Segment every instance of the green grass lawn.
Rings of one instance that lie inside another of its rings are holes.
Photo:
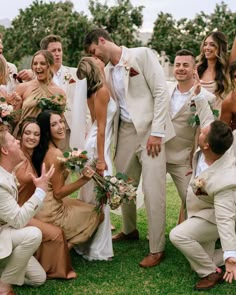
[[[166,237],[167,241],[166,248],[166,259],[158,266],[147,269],[140,268],[138,264],[144,257],[149,252],[148,243],[146,239],[147,229],[146,215],[144,210],[138,210],[138,227],[141,236],[139,241],[127,241],[114,243],[114,257],[112,261],[102,262],[89,262],[80,257],[72,251],[72,258],[73,266],[78,275],[77,279],[68,281],[66,280],[48,280],[46,284],[39,288],[25,287],[15,287],[14,289],[18,295],[40,294],[41,295],[71,295],[86,294],[90,295],[99,294],[110,295],[115,294],[119,295],[132,294],[194,294],[206,294],[206,292],[193,291],[193,287],[199,277],[191,270],[187,261],[180,253],[170,242],[168,238],[169,231],[176,225],[180,203],[177,193],[173,184],[169,182],[167,188],[167,218]],[[231,285],[224,283],[207,292],[207,294],[217,294],[232,295],[236,294],[236,282]],[[116,227],[118,232],[121,225],[121,217],[112,214],[112,222]]]

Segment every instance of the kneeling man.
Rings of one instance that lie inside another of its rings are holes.
[[[46,279],[45,272],[33,255],[41,243],[42,233],[38,228],[30,226],[24,227],[41,207],[48,187],[48,182],[54,171],[54,166],[46,173],[44,164],[42,170],[42,174],[39,178],[31,177],[36,187],[35,193],[21,208],[17,203],[18,194],[17,193],[17,188],[14,176],[12,172],[16,165],[20,163],[23,159],[23,154],[20,148],[19,141],[4,129],[0,131],[0,295],[15,294],[11,288],[11,284],[21,285],[25,284],[32,285],[40,285],[44,283]]]
[[[199,275],[200,279],[195,286],[195,290],[204,290],[212,288],[218,283],[223,282],[223,271],[217,266],[224,265],[222,249],[215,250],[215,243],[219,236],[217,226],[224,223],[228,219],[226,207],[230,204],[225,202],[225,196],[232,195],[232,191],[236,189],[236,173],[235,158],[230,150],[233,140],[232,130],[224,123],[220,121],[214,121],[208,126],[202,129],[199,138],[199,148],[194,155],[193,164],[193,174],[188,189],[186,202],[188,219],[172,230],[170,234],[170,239],[175,246],[181,251],[188,260],[193,270]],[[226,237],[220,237],[224,239],[223,247],[225,258],[230,256],[230,252],[236,250],[236,244],[228,242]],[[215,218],[215,206],[217,206],[217,212],[222,211],[221,218]],[[235,227],[230,229],[235,232]]]

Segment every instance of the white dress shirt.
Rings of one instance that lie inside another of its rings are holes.
[[[177,85],[176,87],[171,98],[171,118],[173,118],[179,111],[189,99],[192,94],[193,87],[188,91],[183,93],[178,90]]]

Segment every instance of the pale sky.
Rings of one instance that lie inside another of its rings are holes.
[[[153,27],[153,24],[157,17],[158,13],[163,12],[172,14],[175,19],[179,19],[185,17],[191,19],[198,13],[201,11],[203,11],[208,14],[213,13],[216,3],[221,3],[221,0],[155,0],[131,0],[131,3],[135,6],[143,5],[144,7],[143,11],[144,21],[142,31],[151,31]],[[1,0],[0,11],[0,19],[7,18],[12,19],[19,14],[19,8],[24,9],[34,2],[31,0],[9,0],[5,1]],[[83,12],[89,16],[88,4],[90,0],[72,0],[75,10],[79,12]],[[232,12],[236,12],[236,0],[224,0],[228,7]],[[118,1],[114,0],[100,0],[101,3],[106,3],[109,5],[113,5]],[[42,2],[50,2],[50,0],[45,0]],[[59,2],[59,0],[55,0],[54,2]]]

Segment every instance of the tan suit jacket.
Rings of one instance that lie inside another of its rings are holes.
[[[0,260],[10,255],[12,251],[12,243],[10,231],[10,227],[17,228],[21,228],[25,226],[28,222],[36,213],[42,205],[42,201],[40,201],[34,194],[21,208],[17,203],[18,196],[17,187],[14,178],[9,175],[0,165]]]
[[[202,189],[207,195],[196,196],[193,191],[190,185],[188,189],[187,200],[187,207],[188,217],[197,216],[209,221],[217,225],[222,245],[223,250],[236,250],[235,220],[236,196],[236,173],[235,158],[231,149],[229,149],[221,158],[216,161],[208,168],[199,175],[197,179],[203,179],[205,184]],[[193,163],[193,170],[195,173],[198,156],[199,158],[200,151],[198,150],[195,155]],[[190,183],[194,181],[194,173],[190,182]]]
[[[125,99],[129,113],[139,138],[146,141],[151,132],[159,132],[165,134],[165,142],[174,136],[174,131],[168,112],[169,100],[170,98],[167,90],[165,78],[160,64],[156,62],[157,56],[151,49],[143,47],[135,48],[130,48],[122,47],[123,51],[122,60],[121,62],[125,70],[124,82],[125,88]],[[105,69],[107,82],[112,91],[114,88],[111,73],[113,66],[110,62]],[[119,112],[117,112],[115,120],[115,144],[118,129],[119,119]],[[132,68],[139,74],[132,76],[131,72]],[[117,100],[116,94],[113,90],[112,96]]]
[[[178,112],[173,116],[171,116],[171,106],[169,106],[170,114],[176,135],[176,136],[166,143],[166,162],[171,164],[175,164],[188,165],[190,162],[190,154],[194,146],[194,142],[197,126],[193,127],[188,123],[189,119],[193,114],[190,109],[190,105],[191,101],[194,97],[194,94],[192,93],[189,98]],[[196,100],[196,111],[198,114],[200,121],[200,127],[202,128],[210,124],[214,119],[211,109],[208,103],[209,102],[212,104],[215,100],[215,96],[203,88],[201,90],[201,94],[203,94],[205,99]],[[177,83],[175,83],[169,87],[171,98],[176,88]]]

